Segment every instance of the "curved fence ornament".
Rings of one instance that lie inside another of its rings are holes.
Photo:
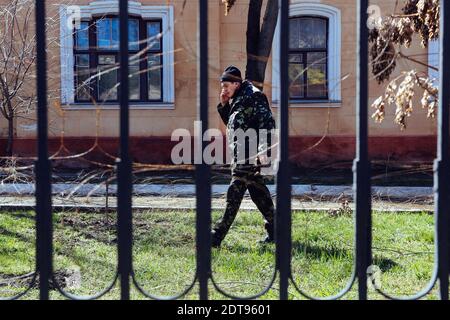
[[[291,276],[290,279],[293,286],[296,290],[299,293],[304,297],[310,300],[323,301],[327,301],[338,300],[344,297],[352,288],[356,280],[356,270],[354,270],[352,275],[346,286],[338,293],[336,295],[328,297],[315,297],[307,293],[306,291],[302,290]]]
[[[214,287],[219,293],[228,298],[236,300],[253,300],[257,299],[261,297],[267,293],[272,289],[277,277],[277,270],[275,269],[271,280],[264,289],[260,292],[256,294],[248,296],[243,297],[231,294],[222,289],[214,279],[213,275],[211,275],[211,281]]]
[[[200,300],[210,299],[209,283],[221,294],[231,299],[256,299],[268,292],[279,278],[279,299],[288,300],[290,284],[304,297],[313,300],[328,300],[341,299],[350,291],[357,280],[358,298],[365,301],[368,297],[368,281],[373,284],[375,291],[385,298],[395,300],[408,300],[419,299],[429,294],[439,280],[439,295],[442,300],[449,300],[450,231],[450,143],[450,1],[440,1],[440,68],[438,128],[438,154],[435,164],[435,263],[432,278],[423,290],[412,296],[396,297],[384,292],[378,282],[377,271],[372,264],[372,240],[370,162],[368,150],[368,11],[369,0],[357,0],[357,26],[358,30],[357,51],[357,93],[356,97],[357,115],[356,119],[357,127],[356,158],[354,162],[354,190],[356,206],[355,223],[355,251],[352,275],[347,285],[336,296],[321,298],[312,296],[301,289],[292,277],[292,237],[291,186],[289,161],[289,90],[288,59],[280,59],[280,102],[278,124],[280,129],[279,150],[279,169],[277,174],[276,235],[275,270],[270,284],[260,293],[247,297],[239,297],[228,293],[219,287],[212,274],[211,265],[211,167],[205,163],[196,164],[196,272],[193,280],[182,293],[173,297],[158,297],[145,291],[138,282],[133,270],[132,239],[132,168],[129,150],[129,106],[128,95],[124,94],[120,96],[120,160],[117,164],[118,198],[118,265],[113,281],[106,289],[90,297],[77,296],[64,291],[56,281],[53,271],[53,245],[51,164],[48,152],[47,77],[46,36],[45,32],[46,14],[45,1],[35,0],[37,55],[37,79],[38,157],[35,163],[36,189],[36,271],[27,288],[22,292],[10,298],[0,298],[0,300],[19,299],[29,292],[36,284],[39,276],[39,299],[49,300],[50,282],[54,283],[56,290],[65,298],[77,300],[91,300],[101,298],[120,283],[120,299],[129,300],[131,284],[145,297],[157,300],[170,300],[184,298],[198,283]],[[199,83],[208,83],[208,19],[208,0],[199,0],[198,40],[199,52]],[[123,92],[128,92],[129,85],[128,70],[128,0],[119,0],[120,40],[120,81]],[[208,86],[199,85],[198,115],[203,124],[202,136],[208,128]],[[279,0],[280,34],[285,35],[289,33],[289,0]],[[280,57],[288,56],[288,37],[280,37]],[[201,136],[195,137],[199,152],[203,151],[207,144]]]
[[[37,279],[37,272],[34,272],[34,274],[31,280],[26,289],[19,293],[10,297],[0,297],[0,301],[6,301],[17,300],[24,296],[36,285]]]
[[[397,297],[387,293],[382,290],[381,287],[375,285],[374,288],[379,294],[386,298],[390,300],[416,300],[420,299],[424,297],[432,291],[438,279],[438,278],[437,267],[433,273],[433,277],[424,289],[414,295],[408,296]]]
[[[58,283],[56,279],[53,274],[52,277],[53,283],[57,291],[64,297],[71,300],[82,300],[86,301],[91,300],[96,300],[101,298],[110,292],[115,286],[118,280],[119,276],[119,275],[118,271],[117,271],[111,284],[109,285],[103,290],[91,296],[83,296],[72,294],[68,292],[65,291]]]
[[[381,283],[376,283],[382,280],[374,276],[374,266],[370,266],[367,272],[368,278],[376,292],[377,292],[385,298],[391,300],[416,300],[420,299],[424,297],[432,291],[437,282],[439,278],[439,267],[438,262],[434,262],[433,272],[430,280],[427,284],[422,290],[415,294],[409,296],[405,296],[397,297],[386,292],[382,290]],[[435,239],[435,252],[434,256],[438,258],[439,252],[439,243],[437,239]],[[439,220],[437,215],[435,215],[435,232],[437,235],[438,224],[439,226]],[[375,270],[376,273],[379,270]],[[381,274],[378,275],[381,276]]]
[[[186,296],[195,286],[197,282],[198,277],[196,275],[190,285],[188,285],[186,289],[181,293],[177,295],[164,297],[165,296],[157,296],[152,294],[147,291],[141,286],[137,280],[134,272],[132,272],[132,280],[135,287],[141,294],[150,299],[155,300],[161,300],[166,301],[177,300],[182,298]]]
[[[356,256],[355,259],[351,276],[346,285],[342,290],[335,295],[328,297],[315,297],[309,294],[304,290],[300,288],[300,287],[296,282],[291,273],[290,278],[290,280],[293,286],[299,294],[300,294],[304,297],[310,300],[327,301],[334,300],[338,300],[344,297],[352,288],[355,282],[357,277],[356,270]]]

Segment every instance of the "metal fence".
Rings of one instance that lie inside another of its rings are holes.
[[[77,297],[65,292],[56,283],[53,273],[52,212],[51,186],[51,163],[48,156],[47,81],[45,18],[45,1],[36,0],[38,123],[38,159],[35,164],[36,174],[37,252],[36,273],[27,290],[12,298],[17,299],[23,296],[34,286],[39,275],[40,299],[49,299],[50,281],[54,283],[61,294],[70,299],[97,299],[109,292],[119,280],[121,299],[130,299],[130,289],[133,284],[143,295],[158,300],[140,287],[134,276],[132,258],[132,167],[129,152],[129,103],[127,95],[122,94],[120,100],[120,160],[117,164],[118,184],[118,269],[113,283],[105,290],[92,297]],[[281,89],[280,110],[280,163],[277,175],[276,254],[276,269],[272,281],[264,291],[252,297],[236,297],[223,292],[214,281],[211,270],[211,168],[205,163],[196,165],[197,210],[196,223],[196,249],[197,267],[195,279],[185,292],[171,299],[181,298],[193,289],[195,285],[199,284],[199,298],[205,300],[209,298],[208,285],[210,281],[218,291],[233,299],[256,299],[266,293],[278,278],[280,299],[288,299],[288,287],[292,286],[308,299],[318,299],[302,291],[293,280],[291,269],[291,191],[288,142],[289,126],[288,59],[280,59]],[[343,298],[357,282],[359,299],[367,300],[368,286],[368,270],[372,263],[372,242],[370,164],[368,153],[368,29],[366,23],[368,16],[368,0],[357,0],[358,55],[357,66],[357,155],[354,164],[354,188],[356,205],[355,226],[355,258],[352,276],[346,287],[338,295],[324,299],[329,300]],[[377,288],[378,293],[389,299],[418,299],[428,294],[439,280],[440,299],[447,300],[449,288],[449,252],[450,227],[449,223],[450,165],[449,151],[450,58],[450,41],[450,1],[441,1],[440,54],[440,94],[438,136],[438,158],[435,162],[435,264],[432,279],[424,290],[413,296],[403,297],[393,297]],[[208,83],[208,27],[208,0],[199,0],[199,83]],[[128,0],[119,0],[120,11],[120,79],[122,92],[128,92]],[[205,131],[208,127],[208,85],[199,85],[198,115]],[[286,35],[289,31],[289,0],[280,0],[280,35]],[[288,37],[280,38],[280,57],[288,57]],[[198,141],[205,147],[207,143]]]

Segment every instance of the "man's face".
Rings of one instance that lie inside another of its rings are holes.
[[[238,89],[240,85],[240,83],[238,82],[232,82],[224,81],[226,82],[221,82],[222,94],[225,94],[228,98],[232,98]]]

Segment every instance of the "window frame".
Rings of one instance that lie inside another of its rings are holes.
[[[305,100],[290,100],[290,107],[299,108],[316,108],[327,107],[338,108],[342,107],[342,89],[341,80],[342,76],[341,72],[342,64],[341,56],[342,40],[342,31],[341,10],[337,7],[316,2],[295,2],[290,4],[290,17],[301,16],[315,16],[328,18],[328,71],[327,77],[328,89],[328,100],[311,99]],[[277,24],[274,35],[274,40],[272,46],[272,103],[274,107],[278,107],[280,96],[280,72],[279,68],[280,64],[280,17],[278,17]]]
[[[129,15],[129,19],[138,21],[139,34],[138,41],[140,42],[138,50],[129,48],[129,55],[130,57],[144,50],[139,63],[139,69],[140,99],[130,99],[130,103],[159,103],[163,102],[164,92],[163,93],[164,74],[163,70],[164,66],[163,56],[164,48],[163,36],[159,39],[160,47],[158,50],[148,48],[146,51],[147,42],[143,40],[148,39],[148,23],[158,23],[160,32],[162,32],[162,19],[157,19],[143,18],[139,16]],[[77,65],[76,60],[77,55],[85,54],[89,55],[90,73],[91,77],[99,71],[99,57],[103,55],[115,56],[117,65],[120,52],[119,48],[105,49],[98,47],[98,42],[97,21],[104,19],[111,19],[118,18],[118,15],[109,14],[95,17],[89,20],[80,21],[89,23],[88,36],[89,45],[87,49],[77,49],[77,33],[75,28],[73,32],[74,78],[74,103],[79,104],[88,103],[92,100],[82,100],[78,99],[77,90]],[[148,71],[144,72],[148,67],[148,60],[151,54],[160,55],[160,62],[161,92],[160,99],[149,99],[149,90]],[[117,89],[117,99],[113,99],[103,100],[99,99],[98,82],[98,78],[94,76],[89,85],[89,89],[90,95],[96,103],[109,104],[117,104],[120,100],[121,91],[119,85]]]
[[[289,94],[289,101],[294,103],[315,100],[321,100],[325,101],[329,100],[329,87],[328,78],[329,70],[328,72],[329,62],[328,56],[329,54],[329,20],[327,17],[312,15],[297,15],[295,16],[290,16],[289,20],[293,19],[312,18],[324,20],[326,23],[326,43],[325,48],[320,49],[316,48],[295,49],[289,48],[288,53],[289,57],[292,54],[302,55],[302,62],[303,68],[306,72],[303,72],[303,88],[304,96],[303,98],[297,97],[292,98]],[[308,63],[308,53],[326,53],[325,70],[326,96],[321,97],[308,97],[308,69],[307,67]]]
[[[71,17],[77,16],[81,18],[80,20],[90,20],[97,16],[104,16],[109,15],[118,16],[119,12],[118,0],[107,0],[103,1],[94,1],[84,5],[80,5],[72,6],[64,4],[59,5],[60,25],[60,64],[61,68],[60,77],[60,98],[62,108],[69,110],[86,110],[99,108],[111,110],[116,110],[120,107],[118,103],[110,103],[98,104],[91,102],[85,102],[75,103],[74,51],[73,25]],[[162,85],[161,92],[162,98],[161,102],[153,102],[154,100],[146,102],[135,102],[131,101],[129,108],[139,110],[175,110],[175,30],[174,25],[175,21],[173,4],[159,5],[144,5],[137,1],[129,1],[129,15],[135,17],[140,17],[145,20],[162,20],[162,51],[161,57],[162,69]]]

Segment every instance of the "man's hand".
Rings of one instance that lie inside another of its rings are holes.
[[[224,106],[229,102],[230,98],[227,93],[223,90],[222,89],[220,96],[220,104],[221,102],[222,106]]]

